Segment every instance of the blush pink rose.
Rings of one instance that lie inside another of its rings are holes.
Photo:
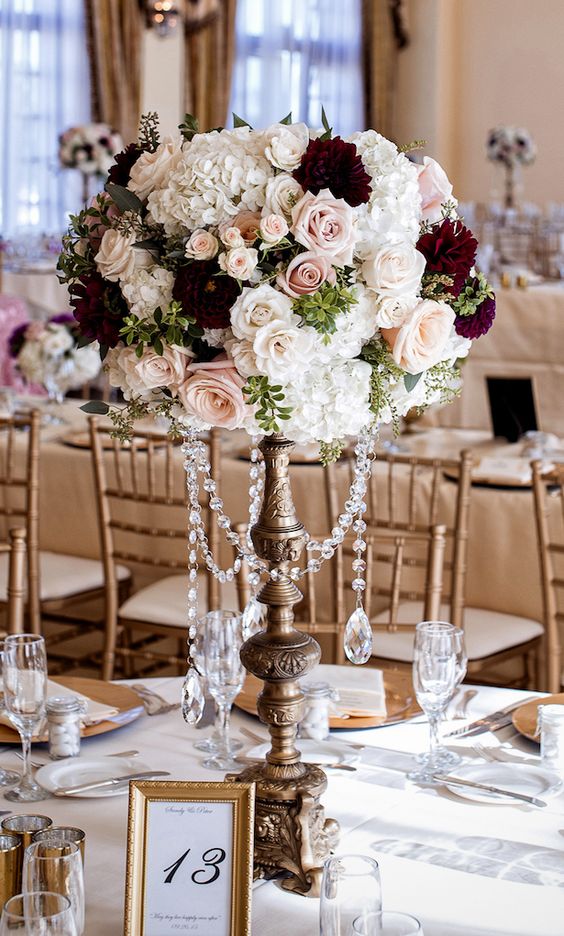
[[[443,168],[433,159],[429,157],[424,157],[423,164],[417,166],[418,172],[418,181],[422,202],[422,218],[432,223],[442,220],[442,204],[452,200],[452,194],[453,188]]]
[[[276,282],[279,287],[290,296],[294,298],[314,293],[326,282],[334,285],[336,281],[336,273],[329,259],[325,256],[306,251],[296,256],[290,263],[285,271],[278,274]]]
[[[262,247],[277,244],[287,235],[289,228],[285,218],[281,214],[272,213],[262,218],[260,222],[260,234],[262,238]]]
[[[334,198],[329,189],[322,189],[317,196],[308,191],[292,209],[292,224],[290,229],[298,243],[314,253],[326,255],[338,266],[352,264],[355,236],[352,210],[345,200]]]
[[[233,429],[241,427],[249,415],[250,411],[242,392],[245,381],[238,373],[233,363],[223,353],[210,362],[190,364],[187,370],[192,373],[179,389],[178,395],[187,413],[195,417],[203,423],[220,428]]]
[[[243,210],[236,215],[231,222],[232,226],[238,228],[242,236],[246,246],[251,246],[257,238],[259,234],[259,229],[261,218],[260,213],[255,212],[248,210]]]
[[[212,259],[217,255],[219,247],[217,239],[213,234],[203,229],[197,229],[191,235],[185,247],[185,256],[197,260],[207,260]]]
[[[422,300],[417,303],[409,317],[400,328],[381,329],[381,333],[390,348],[395,363],[407,372],[415,375],[427,370],[441,361],[455,321],[455,313],[447,303],[430,300]]]

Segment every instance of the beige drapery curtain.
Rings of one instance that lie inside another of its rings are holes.
[[[393,138],[394,107],[397,76],[398,52],[408,44],[407,17],[405,0],[362,0],[363,30],[363,64],[365,99],[366,126],[376,130],[389,138]]]
[[[235,26],[236,0],[185,0],[185,110],[197,118],[201,131],[223,125],[227,122],[232,73],[235,55]]]
[[[85,0],[88,49],[90,62],[93,119],[105,122],[120,132],[126,144],[136,139],[141,108],[141,52],[144,23],[139,0]]]

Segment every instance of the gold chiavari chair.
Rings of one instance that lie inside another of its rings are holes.
[[[25,584],[26,534],[25,528],[11,528],[9,532],[9,542],[0,544],[0,553],[8,555],[8,575],[6,617],[6,633],[11,634],[19,634],[24,632],[25,606]]]
[[[537,621],[484,608],[466,606],[465,601],[472,462],[472,453],[462,452],[459,459],[429,458],[414,455],[376,453],[367,498],[367,522],[369,531],[384,530],[395,533],[424,531],[439,523],[446,525],[445,579],[440,617],[464,628],[469,661],[468,674],[477,681],[498,683],[508,678],[497,669],[514,660],[518,661],[521,673],[510,677],[511,684],[535,687],[538,649],[542,625]],[[412,659],[412,640],[406,631],[394,635],[381,633],[374,642],[378,660],[410,664]],[[416,622],[423,619],[424,608],[420,599],[406,598],[401,601],[398,612],[402,620]],[[375,595],[366,581],[373,625],[385,624],[389,612],[387,607],[382,607],[381,596]],[[328,494],[331,510],[337,503],[334,479]],[[336,473],[334,467],[328,474]]]
[[[537,536],[542,590],[544,629],[544,672],[538,687],[552,693],[560,692],[562,680],[562,648],[560,628],[564,623],[564,610],[561,610],[564,591],[564,465],[558,466],[547,475],[543,477],[543,466],[541,461],[533,461],[532,465],[533,487]]]
[[[136,658],[152,665],[176,665],[181,671],[186,664],[187,598],[188,588],[186,527],[187,495],[179,448],[168,438],[148,432],[137,432],[132,442],[125,446],[110,436],[111,430],[90,418],[91,447],[96,485],[102,554],[105,576],[106,618],[102,678],[109,679],[113,674],[116,656],[124,660],[127,672]],[[199,592],[199,613],[220,607],[219,585],[212,576],[202,571]],[[119,599],[116,572],[118,560],[135,568],[135,586],[131,595],[122,603]],[[220,470],[220,445],[218,432],[210,433],[210,459],[213,477],[217,480]],[[238,609],[235,582],[227,582],[222,591],[222,607]],[[173,637],[177,642],[178,652],[171,653],[158,648],[158,641]],[[210,546],[216,555],[218,530],[215,523],[208,525]]]

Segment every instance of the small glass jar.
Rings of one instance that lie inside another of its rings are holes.
[[[332,702],[338,699],[338,694],[327,682],[315,682],[300,686],[305,697],[305,714],[299,725],[298,734],[299,738],[308,738],[320,742],[329,736],[329,721]]]
[[[81,716],[85,709],[83,703],[74,696],[62,696],[48,699],[46,705],[46,712],[48,725],[49,745],[49,756],[54,760],[78,756],[80,752],[81,728]]]
[[[554,770],[564,777],[564,705],[552,704],[538,706],[538,729],[540,734],[541,754],[541,766]]]

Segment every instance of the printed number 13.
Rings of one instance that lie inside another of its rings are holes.
[[[202,860],[206,867],[193,872],[190,879],[196,884],[203,885],[212,883],[217,880],[220,874],[220,869],[218,866],[226,859],[226,851],[220,848],[210,848],[202,854]],[[165,884],[172,883],[176,873],[188,855],[191,849],[189,847],[175,862],[163,870],[166,874],[164,881]],[[213,868],[211,875],[206,879],[201,879],[201,876],[206,874],[207,869],[211,870]]]

